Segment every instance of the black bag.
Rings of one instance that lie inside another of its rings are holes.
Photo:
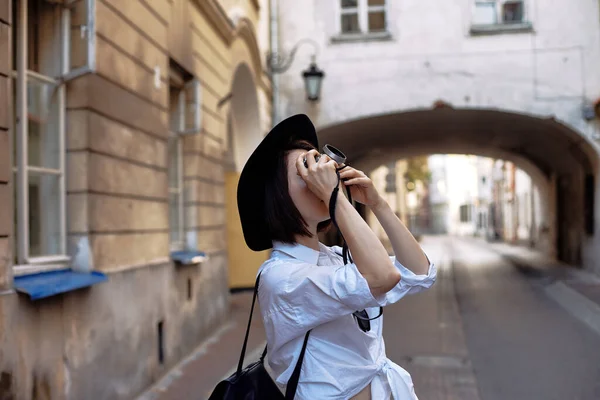
[[[208,400],[276,400],[280,399],[291,400],[294,398],[299,379],[302,364],[310,331],[306,333],[302,349],[296,365],[287,385],[285,397],[281,392],[264,367],[264,360],[267,353],[267,348],[266,346],[259,360],[242,369],[246,350],[249,333],[255,302],[257,295],[260,278],[260,273],[255,283],[254,294],[247,329],[236,372],[226,379],[218,383]]]

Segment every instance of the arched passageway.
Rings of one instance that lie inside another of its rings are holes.
[[[430,110],[418,110],[359,119],[319,129],[319,136],[322,143],[330,143],[341,148],[348,156],[351,164],[367,172],[397,159],[429,154],[472,154],[510,161],[529,174],[540,191],[551,247],[549,251],[562,261],[576,265],[590,264],[598,255],[599,242],[595,227],[597,205],[598,157],[597,149],[585,137],[553,119],[544,119],[528,115],[489,109],[456,109],[444,107]]]
[[[232,142],[228,144],[232,152],[234,169],[242,171],[241,169],[257,144],[262,140],[260,125],[260,121],[258,99],[256,88],[252,73],[249,67],[245,64],[241,64],[237,68],[234,74],[231,93],[232,93],[229,119],[230,125],[228,135]]]

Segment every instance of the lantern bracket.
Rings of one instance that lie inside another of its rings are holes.
[[[319,51],[319,46],[313,39],[305,38],[297,42],[296,44],[289,53],[281,52],[267,52],[267,65],[270,73],[273,74],[284,73],[289,69],[293,62],[298,49],[304,44],[309,44],[313,46],[315,51],[311,56],[311,64],[314,64]]]

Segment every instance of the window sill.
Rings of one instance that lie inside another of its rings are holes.
[[[105,281],[108,279],[106,275],[97,271],[93,271],[88,273],[76,272],[70,269],[63,269],[61,270],[51,271],[19,276],[14,278],[14,287],[17,292],[28,295],[32,301],[51,297],[60,294],[91,286]]]
[[[208,255],[204,252],[192,250],[182,250],[178,251],[171,251],[170,256],[171,260],[175,262],[176,265],[186,266],[187,265],[195,265],[203,263],[209,259]]]
[[[379,32],[375,33],[368,33],[346,34],[339,34],[330,38],[332,44],[345,43],[363,42],[384,41],[391,41],[393,38],[390,32]]]
[[[505,34],[518,33],[529,33],[533,32],[533,28],[532,23],[528,22],[522,22],[524,23],[501,24],[479,25],[472,25],[470,29],[470,33],[472,36],[493,35]]]

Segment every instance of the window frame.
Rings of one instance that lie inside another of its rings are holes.
[[[365,2],[366,8],[365,18],[365,22],[367,29],[366,34],[378,34],[383,33],[388,31],[388,17],[387,8],[388,0],[383,0],[385,4],[381,5],[369,5],[367,0],[361,0]],[[384,12],[384,26],[383,30],[373,31],[370,29],[369,22],[369,17],[371,13],[375,13],[378,12]]]
[[[350,7],[346,8],[342,7],[341,0],[337,0],[339,7],[338,6],[339,15],[337,19],[338,25],[339,25],[337,30],[339,34],[344,35],[353,35],[362,34],[361,27],[361,11],[360,6],[362,0],[357,0],[357,7]],[[356,14],[357,16],[359,31],[357,32],[342,32],[342,17],[345,15],[353,15]]]
[[[12,206],[16,216],[16,232],[14,232],[12,246],[15,251],[16,261],[13,266],[13,274],[17,276],[47,270],[63,269],[70,258],[67,254],[66,243],[66,187],[65,178],[66,158],[65,135],[66,91],[61,79],[29,70],[29,4],[28,0],[18,0],[15,5],[16,19],[12,33],[16,42],[15,49],[16,63],[11,72],[15,83],[14,102],[14,113],[11,112],[9,131],[10,138],[16,158],[11,156],[11,166],[13,177],[13,193],[18,201]],[[58,210],[60,214],[58,220],[58,254],[31,256],[29,201],[29,182],[31,172],[43,175],[58,176]],[[57,108],[57,164],[52,168],[45,166],[34,166],[29,164],[28,150],[29,146],[29,109],[28,101],[30,80],[43,84],[50,85],[49,92],[57,92],[47,98],[51,99],[56,94]],[[59,17],[53,16],[60,36],[61,48],[59,76],[65,71],[65,58],[68,54],[62,45],[64,30],[64,21],[62,13]],[[19,122],[13,119],[14,115]],[[41,24],[41,20],[35,22]]]
[[[531,0],[475,0],[472,2],[471,23],[471,34],[489,34],[513,32],[532,32],[532,24],[530,21],[530,14]],[[479,23],[475,21],[478,4],[488,3],[495,5],[495,21],[491,23]],[[517,2],[522,4],[523,10],[522,20],[519,22],[504,22],[504,5],[507,3],[517,3]]]
[[[341,0],[337,0],[336,13],[336,36],[340,38],[367,37],[389,36],[389,21],[388,14],[389,0],[384,0],[384,5],[369,5],[367,0],[357,0],[357,7],[347,8],[342,8]],[[342,16],[348,14],[357,14],[358,18],[359,32],[342,32]],[[383,12],[384,16],[385,26],[383,30],[371,32],[369,26],[369,14],[372,12]]]
[[[202,112],[201,108],[202,100],[202,89],[200,81],[193,77],[187,80],[179,72],[171,68],[170,73],[170,87],[177,91],[177,110],[169,110],[176,113],[176,126],[169,124],[168,162],[168,196],[169,218],[169,243],[170,251],[189,250],[193,247],[188,242],[186,234],[187,230],[185,222],[185,204],[184,200],[185,192],[183,141],[186,136],[200,133],[202,129]],[[171,158],[170,146],[173,141],[176,147],[176,163],[177,173],[176,184],[172,187],[171,176]],[[177,211],[176,226],[172,227],[174,222],[171,218],[171,194],[177,195]],[[178,240],[173,240],[172,232],[175,228],[178,234]],[[188,117],[193,121],[189,125]],[[192,94],[188,99],[188,93]]]
[[[500,20],[497,24],[506,25],[521,24],[527,22],[527,17],[526,0],[498,0],[498,6],[500,11],[498,14]],[[521,21],[511,22],[505,22],[505,13],[504,6],[508,3],[521,3],[522,11],[522,16]]]
[[[16,0],[14,5],[16,17],[12,32],[16,42],[14,49],[17,64],[12,67],[12,78],[15,84],[14,109],[9,115],[17,117],[19,123],[11,117],[9,124],[9,134],[11,146],[11,167],[13,176],[13,194],[18,202],[12,206],[16,217],[16,231],[12,236],[12,246],[15,251],[14,277],[46,271],[65,269],[71,259],[67,250],[66,166],[66,82],[79,76],[95,71],[95,37],[96,0],[65,0],[64,4],[48,2],[48,6],[59,7],[52,17],[56,35],[50,43],[59,47],[59,66],[52,76],[29,70],[29,49],[30,45],[29,26],[31,21],[41,25],[44,21],[40,15],[29,18],[29,0]],[[57,206],[59,214],[58,221],[58,254],[31,256],[29,203],[30,201],[29,177],[32,172],[45,176],[57,176]],[[47,106],[53,105],[53,96],[56,96],[57,165],[53,167],[30,165],[28,157],[29,139],[29,83],[33,81],[52,86],[47,90],[55,93],[49,96]],[[84,24],[79,27],[86,32],[86,40],[83,44],[86,59],[84,64],[75,68],[71,67],[71,57],[72,39],[71,35],[72,7],[83,6],[86,10]],[[12,151],[16,152],[16,158],[12,156]]]
[[[173,129],[170,125],[169,133],[167,154],[169,158],[167,163],[168,169],[168,196],[169,218],[169,247],[171,251],[183,250],[186,246],[185,233],[185,224],[183,194],[184,187],[183,146],[183,137],[181,132],[185,129],[185,89],[179,86],[178,91],[177,108],[175,111],[177,114],[177,129]],[[179,236],[179,240],[175,241],[172,235],[174,221],[171,218],[171,194],[177,194],[177,219],[175,228]],[[171,176],[171,166],[172,164],[170,147],[173,142],[176,147],[175,154],[176,152],[176,182],[175,186],[172,185]]]
[[[467,224],[472,223],[474,222],[473,213],[474,209],[474,205],[471,203],[464,203],[459,206],[459,219],[460,223]]]

